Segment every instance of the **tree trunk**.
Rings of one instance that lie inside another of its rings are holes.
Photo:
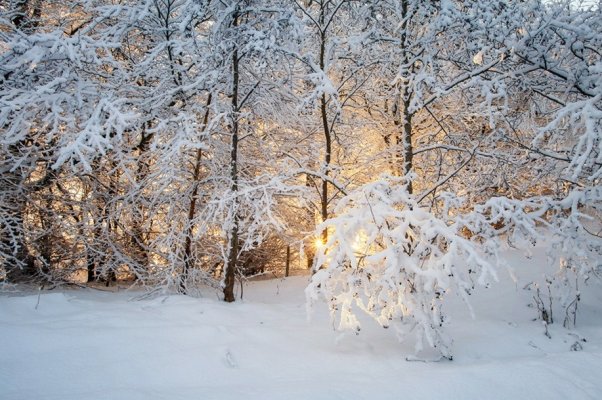
[[[290,268],[290,245],[287,245],[286,259],[285,270],[285,277],[287,277],[289,276]]]
[[[398,145],[401,144],[403,153],[403,164],[401,170],[402,176],[407,176],[413,169],[413,157],[412,134],[412,115],[409,111],[410,99],[410,95],[407,88],[404,88],[402,99],[403,108],[401,116],[401,120],[397,123],[400,127],[400,135],[398,138]],[[409,194],[413,194],[413,185],[411,179],[408,183],[407,189]]]
[[[403,163],[399,169],[401,176],[407,176],[413,169],[412,123],[413,112],[412,114],[409,109],[411,102],[412,92],[407,83],[409,76],[404,76],[401,93],[397,94],[396,105],[394,110],[395,116],[394,122],[398,130],[396,138],[396,144],[398,148],[401,144],[401,152],[398,162],[403,158]],[[400,39],[402,48],[402,64],[408,68],[407,75],[413,74],[413,68],[408,65],[410,57],[406,49],[407,43],[407,34],[408,22],[410,18],[408,14],[408,0],[402,0],[401,5],[402,18],[401,35]],[[413,193],[413,183],[409,180],[407,189],[409,194]]]
[[[322,93],[320,100],[320,109],[323,132],[325,141],[324,169],[323,173],[325,177],[328,177],[330,171],[330,167],[332,150],[332,138],[328,118],[327,101],[326,94]],[[329,202],[328,191],[328,179],[322,179],[321,204],[321,218],[323,223],[328,217],[328,206]],[[321,70],[324,74],[325,72],[326,31],[324,29],[321,33],[319,64]],[[321,240],[324,245],[328,241],[328,230],[324,229],[321,234]],[[324,6],[321,11],[320,19],[322,24],[324,21]]]
[[[224,286],[224,301],[229,302],[235,301],[234,293],[235,275],[235,271],[237,267],[239,248],[239,237],[238,204],[237,192],[238,190],[238,131],[239,127],[238,120],[239,61],[238,54],[238,50],[235,46],[232,57],[232,68],[233,72],[231,114],[231,152],[230,165],[231,193],[233,197],[233,201],[232,208],[234,213],[232,226],[229,233],[229,251],[226,264]],[[238,27],[238,12],[235,11],[233,17],[233,26]]]
[[[134,216],[132,223],[132,243],[133,249],[132,253],[135,260],[135,267],[138,266],[147,269],[149,262],[149,253],[143,227],[145,220],[145,210],[142,208]],[[145,190],[141,184],[146,180],[150,172],[148,163],[144,161],[144,156],[148,151],[153,135],[147,133],[147,127],[150,128],[150,122],[143,126],[141,139],[137,147],[139,159],[136,174],[136,181],[137,185],[142,187],[141,191]],[[137,278],[138,273],[132,271]]]
[[[188,209],[186,234],[184,246],[184,262],[182,274],[180,281],[180,289],[183,294],[186,294],[186,282],[189,272],[193,268],[192,247],[192,238],[194,227],[193,223],[196,210],[200,175],[202,156],[202,149],[197,149],[193,175],[193,188]],[[209,93],[206,104],[206,109],[203,120],[202,132],[206,129],[209,115],[209,109],[212,99],[212,94]]]

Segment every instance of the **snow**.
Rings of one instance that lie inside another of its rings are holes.
[[[399,343],[392,328],[383,330],[373,320],[358,313],[363,328],[359,335],[333,332],[327,307],[314,306],[312,318],[309,322],[305,310],[304,290],[310,279],[306,276],[251,282],[245,287],[244,300],[231,304],[223,303],[208,289],[200,299],[178,295],[136,300],[139,292],[122,290],[112,293],[89,289],[53,291],[34,294],[5,293],[0,296],[0,334],[4,345],[0,355],[0,398],[4,400],[31,399],[170,399],[288,399],[545,399],[602,399],[602,294],[597,283],[584,287],[576,331],[565,330],[560,322],[549,326],[551,338],[546,337],[540,321],[533,321],[537,311],[527,306],[534,293],[523,289],[525,284],[541,275],[546,255],[536,249],[532,258],[527,259],[515,253],[507,253],[509,263],[514,266],[518,282],[500,271],[500,282],[489,288],[476,291],[471,300],[476,316],[474,320],[460,298],[450,298],[443,308],[452,319],[447,331],[454,340],[454,360],[438,362],[408,362],[405,357],[413,355],[413,343]],[[576,341],[582,345],[582,351],[569,350]]]

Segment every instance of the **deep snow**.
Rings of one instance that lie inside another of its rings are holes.
[[[522,289],[527,281],[541,272],[531,271],[533,262],[514,256],[519,282],[513,282],[506,273],[500,272],[500,282],[491,288],[479,290],[472,302],[476,315],[474,320],[462,302],[453,298],[447,312],[452,318],[448,331],[454,338],[454,361],[431,363],[405,361],[413,351],[413,343],[399,343],[393,329],[384,330],[364,317],[361,335],[334,333],[325,307],[316,308],[311,322],[307,320],[303,290],[309,278],[304,276],[248,283],[243,301],[232,304],[219,303],[214,293],[206,292],[203,298],[195,298],[175,295],[144,300],[132,300],[138,293],[130,291],[108,293],[90,289],[23,295],[4,293],[0,298],[0,335],[3,345],[0,355],[0,400],[73,399],[221,399],[313,399],[602,399],[602,295],[599,282],[585,289],[576,331],[569,331],[556,324],[550,327],[551,339],[544,336],[542,323],[534,320],[535,310],[527,307],[533,293]],[[577,340],[583,345],[583,351],[569,351]]]

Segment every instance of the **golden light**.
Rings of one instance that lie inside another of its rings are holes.
[[[353,250],[357,253],[365,253],[367,252],[369,247],[368,244],[368,238],[366,234],[362,231],[361,231],[356,234],[356,235],[352,245]]]

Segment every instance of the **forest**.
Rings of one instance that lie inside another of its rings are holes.
[[[124,284],[153,295],[182,294],[194,297],[209,287],[224,302],[239,302],[245,282],[255,276],[305,275],[311,278],[305,290],[308,308],[326,307],[336,329],[358,332],[364,315],[386,328],[398,323],[445,358],[453,358],[444,307],[450,296],[459,296],[470,309],[473,292],[492,286],[512,269],[503,248],[528,255],[537,245],[551,270],[532,290],[538,320],[550,325],[554,306],[568,329],[576,324],[583,285],[599,285],[602,272],[602,8],[593,2],[526,0],[69,0],[7,0],[0,2],[0,287],[109,287]]]

